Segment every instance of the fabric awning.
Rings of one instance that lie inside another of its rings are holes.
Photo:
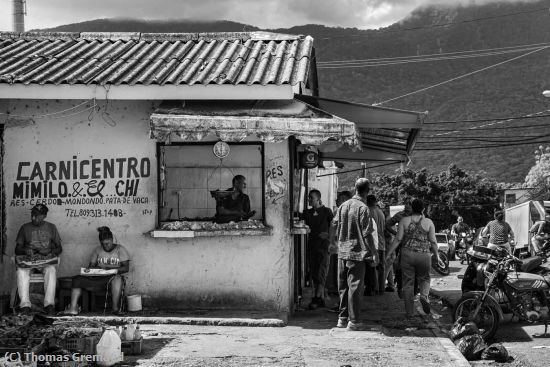
[[[372,106],[363,104],[303,95],[295,95],[295,99],[299,100],[332,115],[355,123],[359,136],[361,149],[355,149],[345,146],[337,148],[320,146],[320,156],[324,160],[391,162],[408,162],[409,157],[412,152],[422,124],[428,112],[418,112]]]
[[[178,101],[164,102],[150,117],[150,134],[152,138],[165,142],[171,134],[175,134],[185,141],[194,142],[200,141],[209,136],[215,136],[223,141],[232,142],[240,142],[250,136],[256,136],[260,141],[269,142],[279,142],[294,136],[304,144],[320,145],[326,141],[338,142],[342,145],[355,148],[359,146],[358,134],[355,124],[339,117],[333,116],[305,103],[295,100],[279,100],[245,101],[240,100],[224,101]]]

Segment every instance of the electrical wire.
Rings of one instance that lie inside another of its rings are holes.
[[[543,138],[550,137],[550,134],[546,134],[544,135],[534,136],[521,139],[510,139],[510,137],[502,137],[506,140],[495,140],[487,138],[472,137],[472,138],[468,137],[462,138],[464,137],[452,137],[448,138],[454,140],[438,140],[432,139],[425,141],[420,140],[416,142],[419,143],[431,144],[440,143],[444,143],[442,144],[450,143],[472,141],[478,142],[495,143],[507,143],[528,142],[534,140]]]
[[[485,124],[472,127],[470,127],[470,130],[476,130],[477,128],[481,128],[489,126],[498,125],[500,125],[514,120],[509,118],[510,119],[500,120],[498,121]],[[544,116],[546,115],[541,115],[544,113],[550,111],[548,110],[544,110],[546,111],[541,111],[527,115],[524,117],[533,118],[539,118]],[[452,134],[452,132],[448,132],[444,133],[437,134],[435,135],[440,136]]]
[[[545,112],[549,112],[550,110],[547,110],[523,116],[517,116],[497,118],[472,119],[466,120],[443,120],[441,121],[424,123],[423,125],[447,124],[462,123],[482,122],[499,121],[519,120],[536,118],[545,117],[550,117],[550,114],[547,114],[535,116],[535,114],[539,114]]]
[[[461,75],[439,83],[411,92],[405,94],[397,97],[395,97],[372,105],[377,106],[406,97],[412,95],[423,92],[430,89],[452,82],[493,68],[502,65],[519,59],[533,54],[540,51],[545,50],[550,46],[546,46],[526,53],[522,55],[514,57],[492,65]]]
[[[403,162],[388,162],[390,163],[386,163],[369,167],[364,167],[357,169],[349,170],[345,171],[341,171],[333,173],[321,175],[317,175],[316,177],[318,178],[328,176],[336,175],[345,173],[349,173],[359,171],[371,169],[376,168],[383,167],[396,164],[400,164]]]
[[[436,129],[422,130],[425,132],[466,132],[472,130],[478,131],[495,130],[521,129],[528,129],[542,127],[547,127],[549,123],[545,121],[543,124],[537,125],[510,126],[506,127],[475,127],[460,129],[451,129],[453,130],[445,129]]]
[[[483,57],[498,56],[513,53],[523,52],[537,49],[541,47],[528,47],[530,48],[525,48],[494,52],[479,53],[464,55],[460,55],[436,57],[429,57],[391,61],[385,62],[348,62],[341,64],[328,64],[318,65],[318,69],[343,69],[350,68],[373,67],[382,66],[401,65],[415,63],[441,61],[458,60]]]
[[[444,56],[466,54],[478,53],[491,52],[521,48],[537,48],[545,46],[550,45],[550,43],[537,43],[533,44],[525,44],[512,46],[508,46],[496,48],[492,48],[473,50],[461,51],[457,51],[444,53],[440,53],[421,55],[398,56],[396,57],[374,58],[368,59],[340,60],[328,61],[318,61],[316,65],[321,65],[337,63],[373,62],[392,61],[396,60],[413,59],[427,57]]]
[[[524,143],[526,142],[510,143],[502,144],[484,145],[480,145],[476,146],[472,145],[454,146],[445,146],[429,148],[425,148],[419,147],[415,148],[415,151],[437,151],[460,150],[472,150],[479,149],[500,148],[504,148],[512,146],[523,145],[529,145],[546,143],[550,143],[550,140],[544,140],[542,141],[530,142]],[[427,144],[426,142],[421,144]]]
[[[500,203],[496,203],[478,204],[471,204],[451,205],[447,204],[449,203],[437,202],[430,202],[424,201],[425,204],[441,206],[446,206],[452,208],[463,208],[484,207],[498,207]]]
[[[490,136],[486,136],[482,138],[479,135],[475,136],[467,136],[463,135],[449,136],[448,137],[435,135],[422,136],[418,142],[423,141],[422,139],[431,139],[426,141],[427,143],[438,142],[449,142],[458,141],[460,142],[469,140],[486,141],[488,140],[477,140],[479,139],[503,139],[502,142],[510,141],[514,141],[518,138],[533,139],[539,138],[546,137],[546,135],[519,135],[515,134],[512,136],[508,135]],[[448,139],[446,140],[432,140],[434,139]],[[499,140],[494,140],[495,142],[499,142]]]
[[[93,99],[87,100],[75,106],[59,111],[46,114],[38,115],[21,115],[9,113],[4,113],[0,112],[0,115],[3,115],[11,117],[26,118],[41,118],[53,116],[66,112],[71,111],[79,107],[89,103],[91,102],[94,104],[83,111],[89,110],[91,108],[95,108],[97,104],[95,98]]]

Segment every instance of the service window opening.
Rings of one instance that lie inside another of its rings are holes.
[[[215,142],[207,144],[185,144],[159,145],[159,218],[161,222],[180,221],[214,221],[216,213],[216,201],[213,192],[217,190],[231,190],[233,178],[238,175],[244,176],[246,184],[244,192],[249,197],[251,210],[256,212],[251,219],[264,220],[263,199],[264,195],[263,174],[263,143],[228,143],[229,152],[222,152],[225,158],[219,158],[220,152],[216,151],[217,157],[214,151]]]

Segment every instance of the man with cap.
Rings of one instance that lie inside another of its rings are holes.
[[[31,221],[22,225],[17,235],[15,252],[16,258],[24,258],[31,260],[37,257],[41,259],[52,259],[60,255],[62,251],[60,236],[55,225],[49,222],[45,221],[48,211],[47,205],[37,204],[31,210]],[[54,264],[46,264],[36,268],[44,273],[44,288],[45,292],[44,301],[44,309],[47,314],[54,314],[55,293],[56,289],[56,268]],[[18,263],[17,270],[17,283],[18,293],[20,300],[20,311],[28,314],[31,310],[31,305],[29,293],[30,274],[33,266],[25,267]]]

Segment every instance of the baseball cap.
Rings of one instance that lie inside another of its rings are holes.
[[[46,205],[42,204],[37,204],[31,208],[31,212],[36,212],[40,214],[47,215],[48,211],[48,209]]]

